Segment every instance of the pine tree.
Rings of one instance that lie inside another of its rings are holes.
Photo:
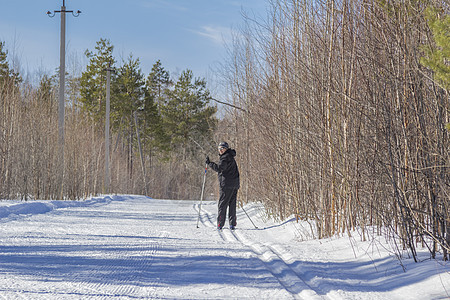
[[[426,56],[421,58],[421,64],[431,69],[434,73],[434,79],[444,88],[448,91],[450,90],[450,63],[449,65],[450,57],[450,16],[444,14],[438,9],[434,7],[428,7],[425,12],[425,15],[429,26],[432,32],[435,45],[425,48]],[[450,123],[446,123],[447,130],[450,131]]]
[[[169,89],[172,84],[169,73],[162,65],[159,59],[153,66],[151,71],[147,78],[146,85],[145,105],[145,109],[143,112],[146,125],[145,128],[145,138],[148,139],[151,145],[161,150],[165,153],[168,152],[170,141],[164,129],[160,112],[160,107],[163,106],[167,97]]]
[[[7,51],[5,48],[5,44],[4,42],[0,42],[0,78],[3,79],[8,76],[10,75],[9,65],[7,61]]]
[[[140,63],[139,59],[134,59],[131,54],[127,60],[117,71],[117,75],[112,79],[111,98],[111,122],[113,129],[120,132],[127,142],[128,155],[127,166],[128,173],[132,179],[133,171],[133,150],[137,145],[135,121],[135,114],[144,107],[145,83],[144,76],[140,68]]]
[[[104,118],[105,110],[106,86],[106,68],[114,65],[115,61],[112,55],[113,47],[108,39],[100,39],[95,47],[96,53],[86,50],[85,54],[90,60],[85,72],[82,73],[80,84],[80,101],[82,108],[86,111],[97,121],[98,121]]]
[[[429,26],[432,32],[435,45],[425,48],[426,56],[421,59],[421,63],[425,66],[433,70],[436,81],[440,83],[446,90],[450,90],[450,67],[449,63],[450,59],[450,16],[444,14],[438,9],[434,7],[430,7],[426,9],[426,17]]]
[[[170,79],[169,72],[165,70],[159,59],[153,66],[151,71],[147,79],[147,86],[150,94],[154,96],[156,103],[163,103],[166,93],[167,89],[171,86],[172,83]]]
[[[143,109],[144,108],[145,84],[144,76],[140,68],[140,63],[139,59],[135,59],[130,55],[127,62],[117,70],[117,73],[112,83],[111,116],[115,127],[127,127],[134,122],[134,113]],[[120,123],[122,119],[122,125]]]
[[[195,80],[191,70],[185,70],[180,76],[173,89],[168,92],[168,97],[161,109],[164,124],[167,135],[171,137],[171,149],[174,150],[180,147],[187,151],[195,152],[196,147],[192,145],[191,139],[198,140],[206,139],[211,140],[213,131],[216,125],[217,120],[214,116],[216,112],[216,108],[209,105],[210,94],[206,87],[206,80],[197,78]]]
[[[48,76],[48,75],[44,74],[41,78],[38,90],[37,91],[37,97],[40,102],[50,103],[54,99],[55,93],[55,89],[54,78]]]
[[[2,86],[7,82],[12,82],[16,87],[21,81],[22,83],[22,79],[19,74],[10,69],[9,64],[7,60],[8,51],[5,48],[5,42],[0,42],[0,86]]]
[[[149,147],[148,151],[152,152],[153,148],[156,148],[164,152],[168,152],[169,146],[168,139],[166,135],[163,127],[162,120],[156,101],[156,95],[153,94],[151,89],[149,89],[147,85],[146,87],[143,106],[140,111],[140,118],[142,119],[143,125],[142,131],[143,133],[143,139],[145,143]]]

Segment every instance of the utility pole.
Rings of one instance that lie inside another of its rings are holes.
[[[110,169],[109,165],[110,157],[110,82],[111,72],[114,71],[111,67],[111,61],[107,69],[106,68],[107,73],[106,94],[106,98],[105,131],[105,168],[104,189],[104,193],[109,195],[110,191]]]
[[[145,164],[143,154],[140,137],[138,123],[137,111],[135,111],[134,114],[134,118],[136,130],[136,134],[138,142],[139,152],[140,152],[141,164],[142,169],[146,195],[148,195],[147,183],[146,178]]]
[[[75,13],[70,10],[66,10],[65,4],[65,0],[63,0],[63,5],[61,6],[61,10],[57,11],[55,10],[52,14],[49,10],[46,14],[50,17],[54,17],[56,13],[61,13],[61,21],[60,44],[60,66],[59,70],[60,76],[59,85],[59,95],[58,118],[58,135],[59,157],[58,162],[59,168],[59,195],[62,199],[63,195],[64,173],[64,122],[65,102],[64,98],[65,92],[65,41],[66,19],[66,13],[72,13],[73,17],[78,17],[81,12],[79,10]]]

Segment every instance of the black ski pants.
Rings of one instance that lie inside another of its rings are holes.
[[[218,227],[223,227],[225,223],[227,208],[229,209],[228,213],[229,221],[230,226],[236,226],[236,208],[237,196],[238,188],[220,188],[220,194],[218,206],[218,214],[217,223]]]

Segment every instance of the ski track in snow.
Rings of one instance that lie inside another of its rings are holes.
[[[264,222],[260,219],[254,206],[246,209],[264,228],[254,228],[242,211],[238,210],[238,229],[232,231],[227,228],[216,230],[216,202],[202,202],[200,213],[198,201],[180,201],[156,200],[141,196],[107,196],[84,201],[39,201],[27,203],[12,201],[0,202],[0,299],[241,299],[446,299],[445,286],[450,286],[450,271],[447,265],[437,265],[434,274],[427,265],[411,264],[409,273],[403,273],[388,255],[375,259],[352,259],[354,249],[349,251],[348,240],[295,242],[295,224],[288,220],[282,223]],[[199,215],[199,229],[195,226]]]
[[[328,297],[318,295],[316,291],[309,286],[290,266],[283,257],[286,251],[278,246],[272,246],[268,244],[263,245],[255,241],[250,240],[238,230],[229,230],[225,228],[217,231],[222,239],[228,242],[238,242],[244,245],[250,249],[288,292],[292,294],[295,299],[328,299]],[[210,227],[215,226],[213,220],[214,218],[212,213],[203,209],[203,213],[200,219],[205,226]],[[198,211],[198,205],[194,208]]]

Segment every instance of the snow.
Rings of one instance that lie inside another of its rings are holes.
[[[253,225],[242,209],[238,210],[238,229],[234,231],[227,229],[220,231],[215,230],[216,203],[211,201],[202,203],[200,223],[197,229],[198,201],[181,201],[157,200],[141,196],[110,195],[82,201],[0,201],[0,299],[448,299],[450,292],[450,264],[439,260],[430,260],[426,250],[419,251],[421,263],[414,263],[411,259],[397,260],[381,237],[377,237],[377,241],[362,242],[355,231],[351,236],[317,240],[312,238],[309,225],[290,218],[282,222],[276,222],[265,217],[260,204],[245,205],[245,210],[258,228]]]

